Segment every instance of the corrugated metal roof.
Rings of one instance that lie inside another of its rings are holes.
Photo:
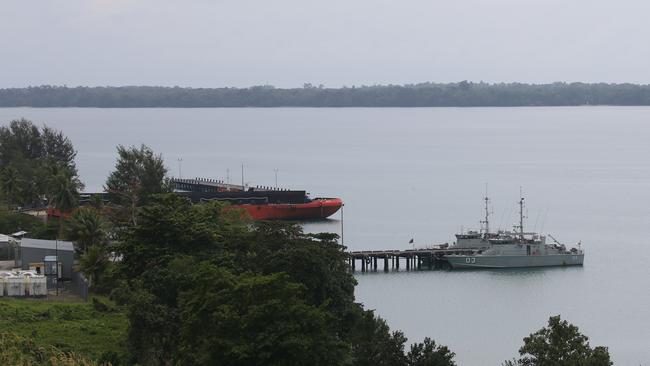
[[[73,251],[74,249],[73,243],[68,241],[61,241],[49,240],[44,240],[27,238],[23,238],[21,241],[20,246],[24,248],[52,249],[53,250],[57,248],[61,251]]]
[[[5,243],[9,242],[12,238],[9,236],[8,235],[0,234],[0,241],[1,243]]]

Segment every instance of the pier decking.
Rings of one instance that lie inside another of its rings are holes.
[[[424,249],[390,250],[356,251],[349,252],[349,260],[352,271],[356,271],[357,260],[361,263],[360,268],[361,272],[378,271],[378,261],[383,260],[383,271],[400,270],[400,263],[403,259],[406,271],[424,269],[438,269],[447,268],[448,264],[443,255],[456,254],[469,254],[473,252],[473,249],[436,248],[422,248]]]

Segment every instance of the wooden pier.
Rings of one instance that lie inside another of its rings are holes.
[[[391,270],[400,271],[401,262],[404,262],[404,268],[408,271],[426,269],[440,269],[449,268],[448,262],[444,259],[444,255],[455,254],[469,254],[473,252],[473,249],[429,248],[425,249],[393,250],[359,251],[353,251],[348,253],[350,266],[353,272],[357,271],[357,261],[360,261],[360,272],[377,272],[379,264],[383,265],[383,271],[388,272]]]

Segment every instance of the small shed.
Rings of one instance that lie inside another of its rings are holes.
[[[74,261],[74,248],[73,243],[68,241],[46,240],[23,238],[20,242],[18,255],[16,261],[16,266],[20,267],[24,270],[33,269],[40,270],[45,268],[44,262],[46,256],[57,256],[61,270],[60,275],[63,279],[69,279],[71,278]]]

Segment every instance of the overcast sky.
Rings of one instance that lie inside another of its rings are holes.
[[[301,86],[306,82],[328,86],[411,83],[427,81],[444,82],[465,80],[495,82],[519,81],[541,83],[562,81],[650,83],[650,0],[447,0],[256,0],[1,0],[0,10],[0,87],[19,87],[31,85],[172,85],[202,87],[243,86],[270,84],[282,87]]]

